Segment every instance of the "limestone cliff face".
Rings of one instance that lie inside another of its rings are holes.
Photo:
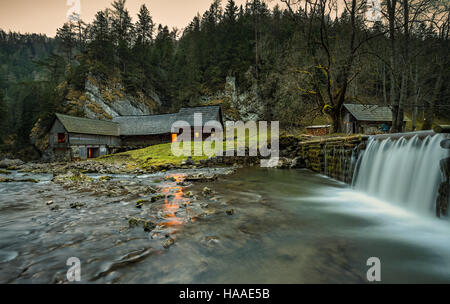
[[[78,91],[74,89],[65,82],[61,83],[57,89],[59,94],[64,95],[63,108],[58,110],[64,114],[94,119],[107,120],[111,120],[115,117],[119,116],[136,115],[147,115],[154,114],[158,109],[161,104],[159,96],[155,93],[151,93],[150,96],[146,96],[142,93],[138,91],[137,96],[132,96],[126,93],[120,81],[112,79],[106,83],[101,83],[93,77],[88,77],[83,91]],[[48,154],[52,152],[47,150],[49,145],[48,132],[48,122],[39,121],[34,126],[30,135],[31,141],[34,145],[42,154],[47,155],[45,158],[49,158]]]
[[[223,111],[226,120],[258,121],[262,118],[264,111],[264,105],[258,93],[258,86],[256,82],[252,80],[252,85],[248,90],[241,92],[236,85],[236,77],[227,77],[225,87],[223,92],[219,92],[213,96],[204,96],[202,99],[203,104],[221,104]]]
[[[119,81],[110,81],[107,85],[99,83],[94,77],[88,77],[85,86],[84,92],[75,91],[69,88],[65,100],[66,113],[70,115],[84,116],[88,118],[110,120],[117,116],[134,115],[146,115],[153,114],[160,105],[161,101],[156,93],[150,94],[153,96],[146,96],[139,92],[136,97],[125,93],[125,91]],[[62,83],[60,87],[64,90],[66,84]]]
[[[137,97],[130,96],[124,93],[121,85],[116,83],[113,87],[107,87],[99,85],[95,80],[96,79],[89,78],[86,84],[84,96],[85,95],[86,99],[83,105],[83,109],[86,117],[96,119],[111,119],[118,116],[133,115],[146,115],[153,114],[156,109],[161,103],[159,97],[154,93],[148,97],[139,92]]]

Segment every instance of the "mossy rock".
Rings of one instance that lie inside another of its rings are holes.
[[[144,204],[148,202],[148,200],[145,200],[141,199],[137,201],[136,204],[136,208],[142,209],[140,208],[142,208]]]
[[[153,203],[159,200],[164,198],[164,196],[160,194],[159,194],[157,195],[156,195],[151,198],[151,202]]]
[[[149,232],[155,229],[157,225],[150,221],[145,221],[147,220],[131,217],[128,222],[130,228],[141,227],[145,230],[143,231]]]
[[[7,170],[1,169],[0,170],[0,174],[3,174],[8,175],[12,173]]]
[[[101,176],[99,179],[99,181],[109,181],[113,179],[113,177],[109,176]]]

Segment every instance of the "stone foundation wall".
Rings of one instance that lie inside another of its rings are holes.
[[[300,148],[298,151],[298,155],[305,168],[307,168],[315,172],[323,174],[333,178],[350,184],[352,180],[355,168],[360,151],[365,149],[368,138],[367,136],[354,136],[350,137],[346,137],[332,138],[314,141],[300,143]]]

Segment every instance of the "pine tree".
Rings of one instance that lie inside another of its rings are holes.
[[[234,0],[229,0],[225,8],[224,16],[224,20],[227,22],[233,23],[235,22],[238,15],[239,10]]]
[[[150,43],[153,39],[154,25],[153,21],[148,9],[147,8],[144,3],[144,5],[142,5],[138,14],[138,20],[135,26],[137,37],[137,42],[141,44],[146,44]]]
[[[62,44],[62,46],[67,57],[67,61],[70,62],[72,59],[73,49],[76,44],[76,40],[75,39],[76,35],[73,29],[73,27],[72,23],[65,23],[62,28],[58,29],[56,37],[61,40]]]
[[[5,130],[4,132],[6,126],[5,121],[7,119],[8,115],[8,108],[2,91],[0,88],[0,130],[2,130],[0,137],[0,143],[2,143],[2,136],[7,134],[6,133]]]

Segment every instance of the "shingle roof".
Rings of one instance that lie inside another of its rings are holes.
[[[392,122],[392,112],[390,108],[386,106],[371,105],[355,104],[344,104],[344,106],[357,120],[362,121],[377,121]],[[409,120],[405,116],[405,121]]]
[[[165,114],[161,115],[141,116],[123,116],[115,118],[112,120],[120,125],[120,135],[124,135],[128,136],[133,135],[150,135],[171,133],[171,129],[172,125],[177,119],[177,114]]]
[[[98,135],[115,136],[119,136],[119,124],[114,122],[99,120],[83,118],[71,116],[60,114],[56,114],[57,119],[61,122],[66,130],[71,133],[90,134]]]
[[[191,126],[194,126],[194,114],[201,113],[202,115],[202,121],[203,125],[207,122],[212,120],[216,121],[220,121],[222,123],[221,111],[221,107],[219,106],[205,106],[201,107],[197,107],[181,108],[178,114],[178,119],[181,120],[187,121]]]
[[[150,135],[171,133],[172,124],[177,121],[186,121],[192,126],[194,126],[194,114],[198,113],[202,113],[202,122],[203,126],[207,122],[213,120],[218,120],[222,123],[221,109],[220,106],[206,106],[202,107],[182,108],[178,113],[157,115],[141,116],[122,116],[114,118],[113,121],[120,125],[120,135],[130,136],[133,135]]]

